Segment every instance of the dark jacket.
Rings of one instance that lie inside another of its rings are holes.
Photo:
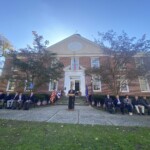
[[[26,98],[24,94],[22,94],[21,97],[21,101],[24,103],[26,100]],[[18,101],[20,97],[19,96],[18,94],[18,99],[17,99]]]
[[[0,100],[4,100],[5,96],[5,94],[3,93],[1,94],[0,95]]]
[[[12,95],[10,94],[7,95],[6,93],[4,100],[6,103],[7,101],[12,99]]]
[[[14,94],[13,96],[12,94],[12,99],[14,100],[18,100],[19,98],[19,93],[18,95]]]
[[[150,104],[147,99],[142,99],[142,104],[146,107],[148,107]]]
[[[32,96],[30,95],[27,96],[26,100],[31,100],[32,103],[35,103],[35,95],[33,94]]]
[[[115,107],[119,105],[120,105],[122,106],[124,104],[122,100],[123,99],[119,99],[119,100],[117,99],[115,99],[114,102]],[[120,100],[120,103],[121,104],[118,104],[118,101]]]
[[[143,100],[141,99],[136,99],[138,100],[134,99],[133,100],[132,102],[133,106],[138,105],[143,105]]]
[[[110,98],[106,97],[104,102],[106,106],[109,105],[113,105],[113,101],[112,98],[108,97]]]

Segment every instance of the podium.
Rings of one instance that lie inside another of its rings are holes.
[[[68,96],[75,96],[75,94],[68,94]]]

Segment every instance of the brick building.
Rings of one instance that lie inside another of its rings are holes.
[[[67,93],[71,86],[72,87],[78,92],[81,92],[82,96],[86,96],[86,87],[88,87],[88,90],[97,93],[105,94],[107,93],[111,93],[111,92],[107,87],[106,85],[102,83],[100,79],[88,76],[85,75],[85,71],[87,68],[94,67],[100,67],[103,60],[106,56],[103,51],[98,45],[91,41],[83,37],[78,34],[75,34],[71,36],[49,47],[48,50],[58,54],[57,55],[58,59],[64,64],[64,77],[58,81],[52,81],[43,87],[39,88],[39,92],[45,92],[47,93],[51,91],[54,87],[58,90],[64,90],[65,93]],[[122,91],[123,95],[127,94],[134,95],[136,94],[141,95],[150,95],[150,84],[147,79],[141,78],[139,78],[134,80],[134,86],[131,86],[127,84]],[[14,89],[15,84],[8,81],[7,83],[3,84],[3,90],[8,90],[13,91]]]

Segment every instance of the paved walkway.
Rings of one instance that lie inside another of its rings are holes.
[[[117,114],[110,114],[107,112],[95,109],[90,106],[75,106],[75,110],[73,111],[71,111],[67,110],[67,106],[65,105],[53,105],[55,106],[50,106],[35,108],[33,108],[27,111],[23,110],[13,110],[1,109],[0,112],[0,118],[7,119],[20,120],[31,121],[50,122],[63,123],[82,124],[87,124],[96,125],[94,124],[105,125],[124,126],[145,126],[150,127],[150,116],[144,115],[146,116],[140,116],[136,115],[130,116],[126,114],[127,115]]]

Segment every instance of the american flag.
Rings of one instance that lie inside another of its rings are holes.
[[[76,61],[74,56],[74,70],[76,70]]]
[[[86,94],[86,98],[88,102],[88,86],[86,84],[86,92],[85,90]]]

